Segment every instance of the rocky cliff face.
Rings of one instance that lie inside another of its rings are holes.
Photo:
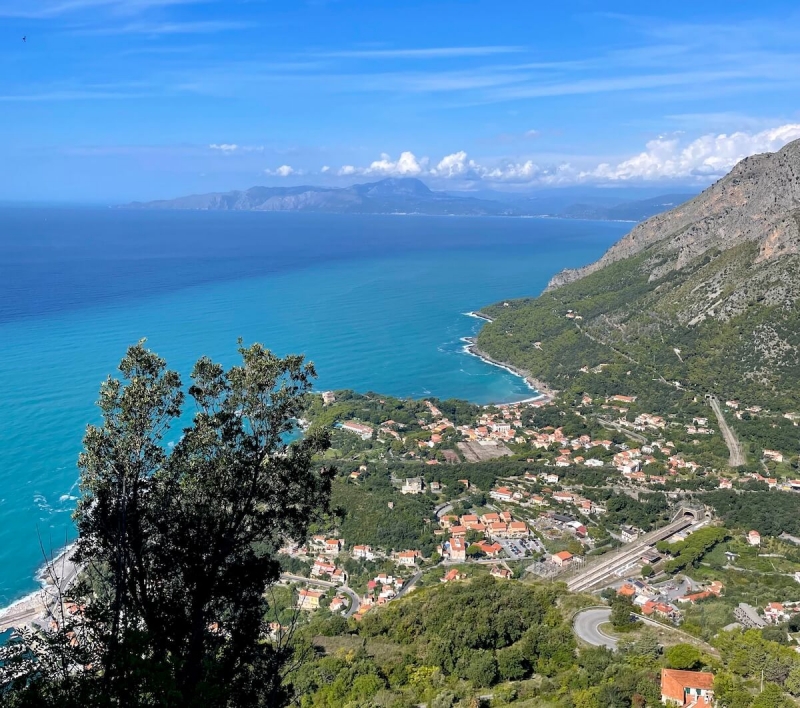
[[[485,326],[478,337],[478,345],[496,359],[507,361],[558,388],[596,392],[621,391],[649,396],[654,411],[663,403],[665,381],[680,391],[686,390],[758,402],[776,410],[793,410],[800,395],[800,144],[798,140],[776,153],[751,157],[739,163],[731,173],[691,201],[637,226],[597,262],[585,268],[559,274],[539,298],[511,302],[509,307],[481,308],[495,320]]]
[[[723,251],[751,242],[757,245],[754,264],[787,255],[800,253],[800,140],[787,145],[779,152],[752,156],[743,160],[726,176],[695,198],[677,208],[651,218],[638,226],[611,248],[599,261],[580,269],[562,271],[551,280],[547,289],[552,290],[597,271],[611,263],[628,258],[650,248],[653,254],[647,265],[652,281],[674,270],[680,269],[711,249]]]

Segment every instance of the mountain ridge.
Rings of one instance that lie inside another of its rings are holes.
[[[244,211],[309,211],[327,213],[463,215],[510,216],[542,216],[598,220],[640,220],[671,206],[674,201],[690,198],[692,194],[668,194],[642,199],[623,198],[621,190],[595,190],[596,194],[585,194],[585,203],[575,202],[571,191],[543,196],[510,195],[481,192],[476,194],[435,191],[416,178],[390,178],[374,182],[357,184],[346,187],[327,187],[308,185],[284,187],[252,187],[248,189],[196,194],[170,199],[131,203],[116,208],[156,210]]]
[[[664,388],[740,399],[786,411],[792,410],[800,396],[800,140],[775,153],[754,156],[739,163],[728,175],[688,202],[637,225],[597,261],[583,268],[557,274],[539,297],[482,308],[494,321],[485,325],[478,338],[479,349],[557,388],[598,393],[636,395],[649,401],[653,410],[665,410],[669,396]]]
[[[566,269],[552,278],[547,289],[553,289],[586,276],[611,263],[631,256],[651,246],[671,239],[663,253],[671,251],[677,255],[664,265],[667,270],[680,268],[697,255],[709,249],[712,243],[725,249],[749,241],[763,241],[758,258],[763,260],[781,252],[800,253],[800,139],[786,145],[779,152],[754,155],[742,160],[725,176],[699,195],[672,210],[663,212],[643,222],[610,248],[598,261],[578,269]],[[715,233],[723,238],[714,239]]]
[[[254,187],[244,190],[193,195],[174,199],[132,203],[122,208],[149,209],[259,211],[317,211],[333,213],[405,213],[487,215],[521,215],[521,211],[512,205],[467,197],[454,197],[445,193],[432,191],[421,181],[414,178],[387,178],[376,182],[359,184],[348,187],[323,187],[308,185],[289,187]]]

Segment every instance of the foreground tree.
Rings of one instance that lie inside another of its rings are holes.
[[[228,370],[204,357],[195,364],[188,396],[196,408],[191,422],[173,446],[166,437],[184,413],[185,396],[179,376],[141,343],[129,349],[120,365],[121,379],[107,379],[100,391],[101,426],[88,426],[79,460],[82,496],[74,515],[79,535],[74,558],[86,569],[74,593],[87,603],[66,641],[49,640],[61,651],[72,650],[71,659],[55,663],[63,670],[56,677],[43,669],[10,699],[21,705],[164,706],[279,706],[287,701],[282,682],[293,651],[265,640],[266,588],[280,577],[276,551],[286,538],[302,539],[316,515],[327,509],[333,470],[313,468],[314,455],[329,448],[327,433],[314,429],[297,442],[285,442],[303,411],[316,371],[299,356],[277,357],[259,345],[239,349],[243,363]]]
[[[613,628],[618,631],[627,631],[631,629],[635,626],[637,620],[634,614],[634,605],[628,596],[617,595],[611,599],[611,611],[610,620]]]

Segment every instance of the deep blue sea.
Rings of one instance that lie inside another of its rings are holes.
[[[46,549],[58,549],[74,537],[70,517],[77,494],[76,460],[85,424],[97,419],[94,403],[100,382],[113,372],[126,347],[142,338],[184,375],[198,356],[208,355],[228,365],[235,363],[237,338],[260,342],[280,354],[302,352],[317,364],[319,390],[346,387],[403,396],[461,397],[480,403],[518,400],[531,394],[520,379],[464,353],[462,338],[477,332],[482,323],[463,314],[502,299],[538,294],[555,271],[592,261],[630,228],[630,224],[542,219],[123,211],[103,209],[6,209],[0,210],[0,607],[36,589],[35,572],[42,562],[40,539]]]

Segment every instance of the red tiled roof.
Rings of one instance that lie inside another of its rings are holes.
[[[683,706],[685,698],[685,689],[689,688],[709,690],[713,690],[714,679],[714,675],[706,672],[698,672],[666,669],[662,669],[661,680],[661,693],[669,699],[677,701]]]

